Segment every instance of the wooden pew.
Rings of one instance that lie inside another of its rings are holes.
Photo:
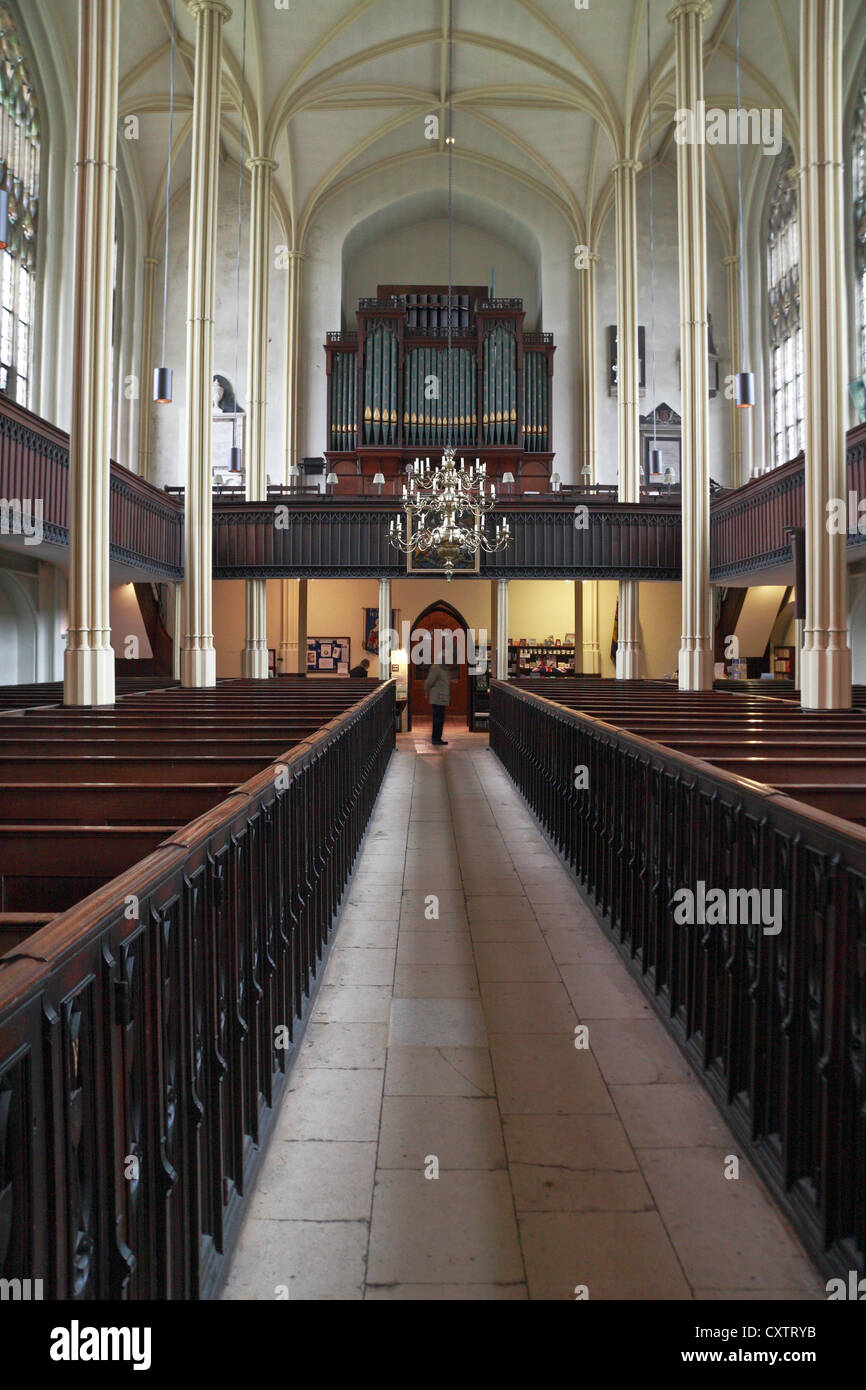
[[[605,682],[587,686],[574,679],[522,679],[512,684],[741,777],[773,787],[829,813],[858,821],[866,821],[866,690],[857,691],[853,711],[803,712],[795,700],[771,694],[727,691],[681,692],[668,682]]]
[[[62,695],[59,685],[19,690],[21,705],[0,719],[0,911],[15,916],[8,939],[21,939],[29,914],[51,915],[74,905],[80,898],[147,856],[168,836],[224,802],[237,787],[305,741],[376,688],[378,683],[336,679],[285,685],[223,681],[208,691],[186,690],[156,677],[143,685],[134,681],[110,708],[84,709],[44,703]]]

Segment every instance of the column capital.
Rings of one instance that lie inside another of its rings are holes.
[[[612,163],[611,168],[612,172],[627,171],[633,171],[638,172],[643,166],[639,160],[631,159],[621,159]]]
[[[265,156],[254,156],[246,160],[246,168],[251,170],[260,169],[265,169],[275,171],[279,166],[277,162]]]
[[[198,19],[201,14],[208,11],[218,12],[225,24],[232,18],[233,10],[221,0],[187,0],[188,9],[194,18]]]
[[[732,254],[722,258],[721,264],[726,267],[739,265],[739,254]]]
[[[160,263],[158,259],[152,256],[145,256],[143,259],[143,263],[147,266],[158,266]]]
[[[301,262],[307,259],[306,253],[295,250],[290,250],[288,254],[290,261],[297,261]]]
[[[667,21],[673,25],[694,13],[701,22],[708,18],[712,8],[711,0],[679,0],[667,14]]]

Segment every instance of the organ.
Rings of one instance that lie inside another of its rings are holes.
[[[552,463],[551,394],[554,345],[551,333],[525,331],[522,300],[491,298],[484,287],[447,286],[379,286],[377,297],[359,300],[356,330],[328,333],[325,347],[328,379],[327,466],[338,478],[336,492],[358,492],[358,476],[364,480],[363,490],[379,491],[371,485],[376,473],[385,476],[384,494],[400,494],[407,466],[420,454],[438,459],[449,439],[459,454],[485,459],[488,477],[497,482],[509,471],[515,479],[515,491],[548,491]],[[451,332],[451,357],[448,352],[449,316]]]

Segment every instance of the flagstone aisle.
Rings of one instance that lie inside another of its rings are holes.
[[[315,1009],[247,1215],[223,1297],[233,1299],[408,1299],[573,1299],[580,1285],[595,1299],[822,1298],[824,1285],[743,1158],[736,1181],[725,1178],[726,1159],[738,1146],[559,864],[483,737],[446,731],[450,747],[435,751],[421,734],[400,736],[364,845]],[[577,1024],[588,1026],[589,1049],[574,1047]]]

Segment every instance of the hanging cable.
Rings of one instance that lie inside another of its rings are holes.
[[[750,406],[754,404],[754,376],[745,369],[746,321],[745,313],[744,248],[741,129],[738,125],[737,147],[738,229],[738,277],[739,281],[740,369],[736,378],[736,401],[739,406]],[[740,0],[736,0],[735,16],[736,88],[737,112],[742,111],[741,92],[741,71],[740,50],[741,40],[740,17]]]
[[[234,375],[235,411],[233,426],[232,468],[240,465],[240,455],[237,440],[239,412],[238,398],[239,375],[240,291],[242,228],[244,145],[245,123],[246,67],[247,21],[247,0],[244,0],[243,21],[240,124],[240,156],[238,186],[237,213],[236,301],[236,322]]]
[[[453,417],[452,362],[452,339],[453,225],[453,103],[452,98],[453,68],[453,40],[452,36],[453,0],[449,0],[448,19],[448,86],[447,131],[446,141],[448,152],[448,290],[447,313],[447,393],[448,445],[453,445],[451,421]]]
[[[655,258],[654,235],[654,164],[652,148],[652,97],[653,93],[651,57],[651,0],[646,0],[647,34],[647,63],[648,109],[647,129],[648,139],[649,190],[650,210],[649,224],[650,234],[650,326],[651,348],[651,381],[653,420],[653,441],[650,454],[648,474],[652,471],[652,462],[658,463],[656,395],[656,343],[655,320]]]
[[[174,109],[175,101],[176,0],[172,0],[170,54],[170,78],[169,125],[165,212],[164,281],[161,366],[154,369],[154,401],[158,403],[170,403],[172,398],[172,372],[166,365],[168,273],[170,215],[172,180]]]

